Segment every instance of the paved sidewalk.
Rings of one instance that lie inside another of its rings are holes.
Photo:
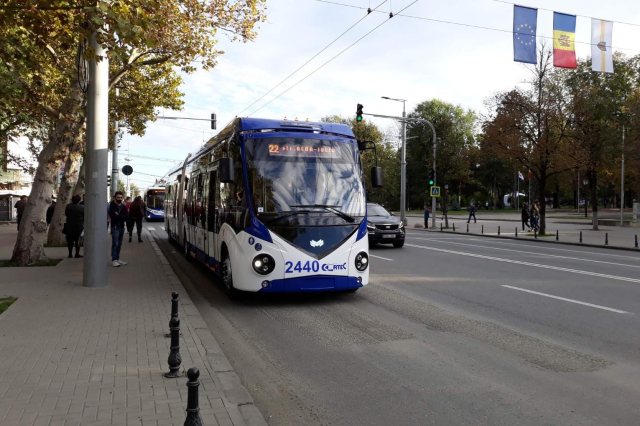
[[[55,267],[0,268],[0,296],[15,296],[19,298],[0,318],[0,425],[180,425],[184,424],[187,396],[186,377],[167,379],[163,375],[168,369],[169,339],[165,338],[170,316],[170,295],[173,290],[180,292],[181,352],[183,371],[193,366],[200,369],[200,411],[204,425],[238,426],[266,424],[211,334],[202,318],[157,246],[146,233],[145,243],[123,243],[122,257],[129,265],[109,269],[108,288],[92,289],[82,287],[82,259],[65,259]]]

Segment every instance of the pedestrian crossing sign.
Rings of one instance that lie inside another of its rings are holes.
[[[440,197],[440,187],[438,186],[432,186],[430,187],[431,191],[431,196],[434,197]]]

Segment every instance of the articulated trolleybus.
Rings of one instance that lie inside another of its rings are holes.
[[[146,207],[145,217],[147,221],[158,220],[164,220],[165,216],[164,208],[165,192],[165,187],[150,187],[145,190],[144,195],[144,200]]]
[[[369,264],[364,176],[360,155],[363,150],[376,148],[372,142],[357,141],[350,127],[342,124],[299,122],[246,118],[237,118],[199,151],[169,172],[165,204],[165,228],[171,239],[182,245],[187,258],[195,258],[217,273],[221,277],[229,296],[234,297],[238,291],[257,292],[354,291],[369,283]],[[372,186],[379,187],[382,183],[381,169],[376,166],[371,170]]]

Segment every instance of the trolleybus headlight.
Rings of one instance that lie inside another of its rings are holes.
[[[253,259],[252,264],[253,268],[257,273],[263,275],[267,275],[274,271],[275,265],[275,261],[270,255],[266,254],[259,254]]]
[[[355,259],[355,266],[358,271],[363,271],[367,269],[368,265],[368,255],[364,252],[359,252]]]

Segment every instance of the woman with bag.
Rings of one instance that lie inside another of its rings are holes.
[[[146,207],[143,201],[141,196],[137,196],[131,204],[129,210],[130,226],[128,230],[129,232],[129,242],[133,241],[132,240],[132,236],[133,226],[135,222],[138,238],[138,242],[142,242],[141,236],[142,228],[142,219],[144,218],[145,214]]]
[[[65,233],[68,247],[68,258],[73,258],[72,254],[74,245],[76,250],[75,258],[80,258],[84,257],[80,253],[80,246],[79,241],[83,232],[84,220],[84,206],[79,204],[81,197],[75,194],[72,198],[72,202],[68,204],[65,208],[66,223],[65,223],[63,231]]]

